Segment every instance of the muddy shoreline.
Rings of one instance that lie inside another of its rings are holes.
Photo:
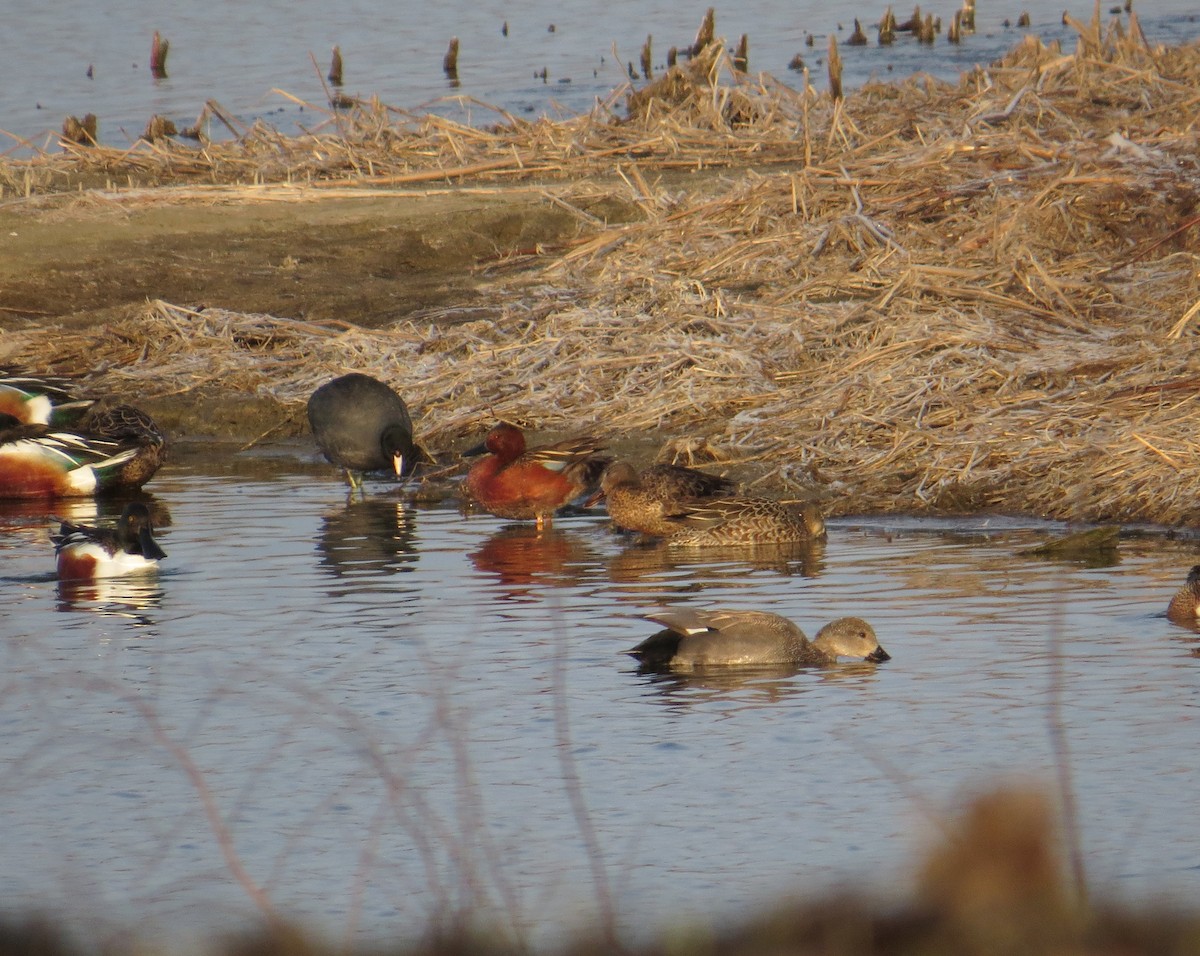
[[[57,327],[69,330],[101,328],[134,315],[150,300],[161,299],[196,309],[213,308],[375,328],[430,310],[459,309],[464,317],[488,313],[488,285],[541,265],[545,256],[577,233],[576,219],[554,204],[544,189],[522,185],[510,189],[417,191],[381,199],[367,191],[353,198],[325,198],[316,193],[300,202],[271,202],[217,195],[209,199],[175,198],[167,188],[142,190],[144,199],[107,198],[103,192],[66,193],[0,204],[0,363],[15,332]],[[145,391],[112,396],[144,406],[177,438],[250,442],[269,431],[273,440],[294,437],[305,431],[302,410],[271,398],[207,385],[181,393]],[[86,378],[97,370],[85,353],[55,359],[53,372]],[[605,213],[633,214],[627,205],[605,203]]]

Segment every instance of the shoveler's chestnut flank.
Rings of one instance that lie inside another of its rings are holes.
[[[325,458],[342,469],[351,489],[361,488],[363,472],[390,468],[398,476],[407,476],[426,455],[414,444],[412,425],[406,405],[399,395],[385,383],[362,373],[349,373],[325,383],[314,392],[308,402],[307,411],[312,433]]]
[[[652,465],[639,473],[627,462],[615,461],[605,469],[595,501],[604,498],[609,515],[619,528],[658,536],[669,536],[681,531],[680,523],[668,516],[682,512],[689,504],[718,495],[729,495],[737,492],[737,484],[731,480],[686,467],[667,464]]]
[[[795,505],[767,498],[744,496],[727,496],[689,503],[669,519],[677,529],[665,539],[669,546],[676,547],[713,547],[764,544],[786,544],[825,539],[827,532],[818,507],[813,502]]]
[[[122,468],[133,460],[139,451],[137,447],[122,446],[116,442],[68,432],[52,431],[41,425],[16,425],[0,430],[0,498],[45,498],[90,496],[119,486]]]
[[[769,612],[730,610],[696,610],[683,608],[656,611],[643,616],[666,628],[627,652],[646,666],[691,669],[708,666],[765,665],[833,665],[842,656],[876,663],[889,660],[870,624],[858,617],[840,618],[823,627],[811,642],[791,620]]]
[[[2,369],[0,373],[0,415],[10,415],[18,424],[41,424],[62,428],[74,425],[92,405],[92,400],[79,398],[75,393],[70,380],[56,377],[48,378],[20,375],[9,369]]]
[[[148,508],[138,501],[126,505],[114,529],[94,527],[63,522],[58,533],[50,535],[55,547],[58,578],[65,580],[111,577],[155,569],[158,561],[166,556],[153,537],[151,519]]]
[[[482,443],[462,453],[467,457],[486,453],[485,457],[472,466],[464,482],[465,493],[483,509],[500,517],[521,520],[536,520],[539,529],[551,520],[555,510],[593,490],[600,475],[610,460],[598,454],[605,447],[592,436],[582,436],[527,450],[524,434],[517,426],[502,421],[492,428]]]
[[[1200,565],[1194,565],[1190,571],[1185,583],[1173,596],[1168,606],[1167,615],[1170,620],[1182,623],[1194,624],[1200,621]]]

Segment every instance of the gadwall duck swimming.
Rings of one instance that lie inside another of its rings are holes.
[[[1183,623],[1196,623],[1200,618],[1200,565],[1196,565],[1191,568],[1185,583],[1175,594],[1168,605],[1167,616],[1171,620]]]
[[[166,556],[153,537],[150,513],[145,504],[135,502],[126,505],[115,528],[101,528],[62,522],[59,532],[50,536],[55,548],[58,578],[65,580],[110,577],[155,569],[158,561]]]
[[[502,421],[491,429],[482,443],[463,452],[464,457],[486,454],[483,458],[472,466],[464,482],[464,489],[468,497],[483,509],[499,517],[520,520],[535,520],[539,529],[549,523],[557,509],[594,490],[599,477],[611,459],[598,454],[604,447],[594,436],[586,435],[527,450],[524,434],[517,426]]]
[[[308,398],[307,413],[312,433],[325,458],[342,469],[351,491],[362,488],[362,472],[389,469],[402,478],[411,474],[418,462],[427,458],[414,442],[412,424],[406,405],[399,395],[385,383],[362,373],[348,373],[323,384]]]
[[[611,519],[619,528],[657,536],[668,536],[679,532],[680,524],[669,517],[700,500],[737,493],[737,484],[731,480],[686,467],[667,464],[653,464],[639,473],[628,462],[616,461],[609,465],[603,474],[595,500],[604,499]]]
[[[792,504],[762,497],[728,496],[688,503],[678,513],[668,516],[675,530],[666,537],[667,544],[674,547],[709,547],[791,543],[822,540],[828,535],[818,507],[812,503]]]
[[[626,652],[648,666],[667,666],[684,669],[711,666],[795,664],[828,665],[836,663],[839,657],[849,657],[876,663],[889,660],[870,624],[857,617],[840,618],[824,626],[812,641],[790,620],[774,613],[758,611],[668,609],[646,614],[645,618],[666,628]]]

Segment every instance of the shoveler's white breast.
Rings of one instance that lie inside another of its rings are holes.
[[[0,411],[12,415],[23,423],[40,424],[48,424],[53,407],[51,400],[45,395],[33,394],[12,385],[0,383]]]
[[[138,554],[131,554],[120,550],[113,552],[97,542],[85,539],[66,541],[59,550],[57,560],[58,576],[63,579],[110,577],[153,570],[157,567],[157,561],[150,560]]]

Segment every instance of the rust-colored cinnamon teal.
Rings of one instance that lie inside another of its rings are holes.
[[[600,475],[611,459],[598,454],[605,447],[593,436],[585,435],[530,449],[520,428],[502,421],[492,428],[482,443],[464,452],[464,456],[485,455],[472,466],[464,482],[464,490],[468,497],[485,510],[499,517],[520,520],[535,520],[539,529],[551,521],[555,510],[593,490]]]

